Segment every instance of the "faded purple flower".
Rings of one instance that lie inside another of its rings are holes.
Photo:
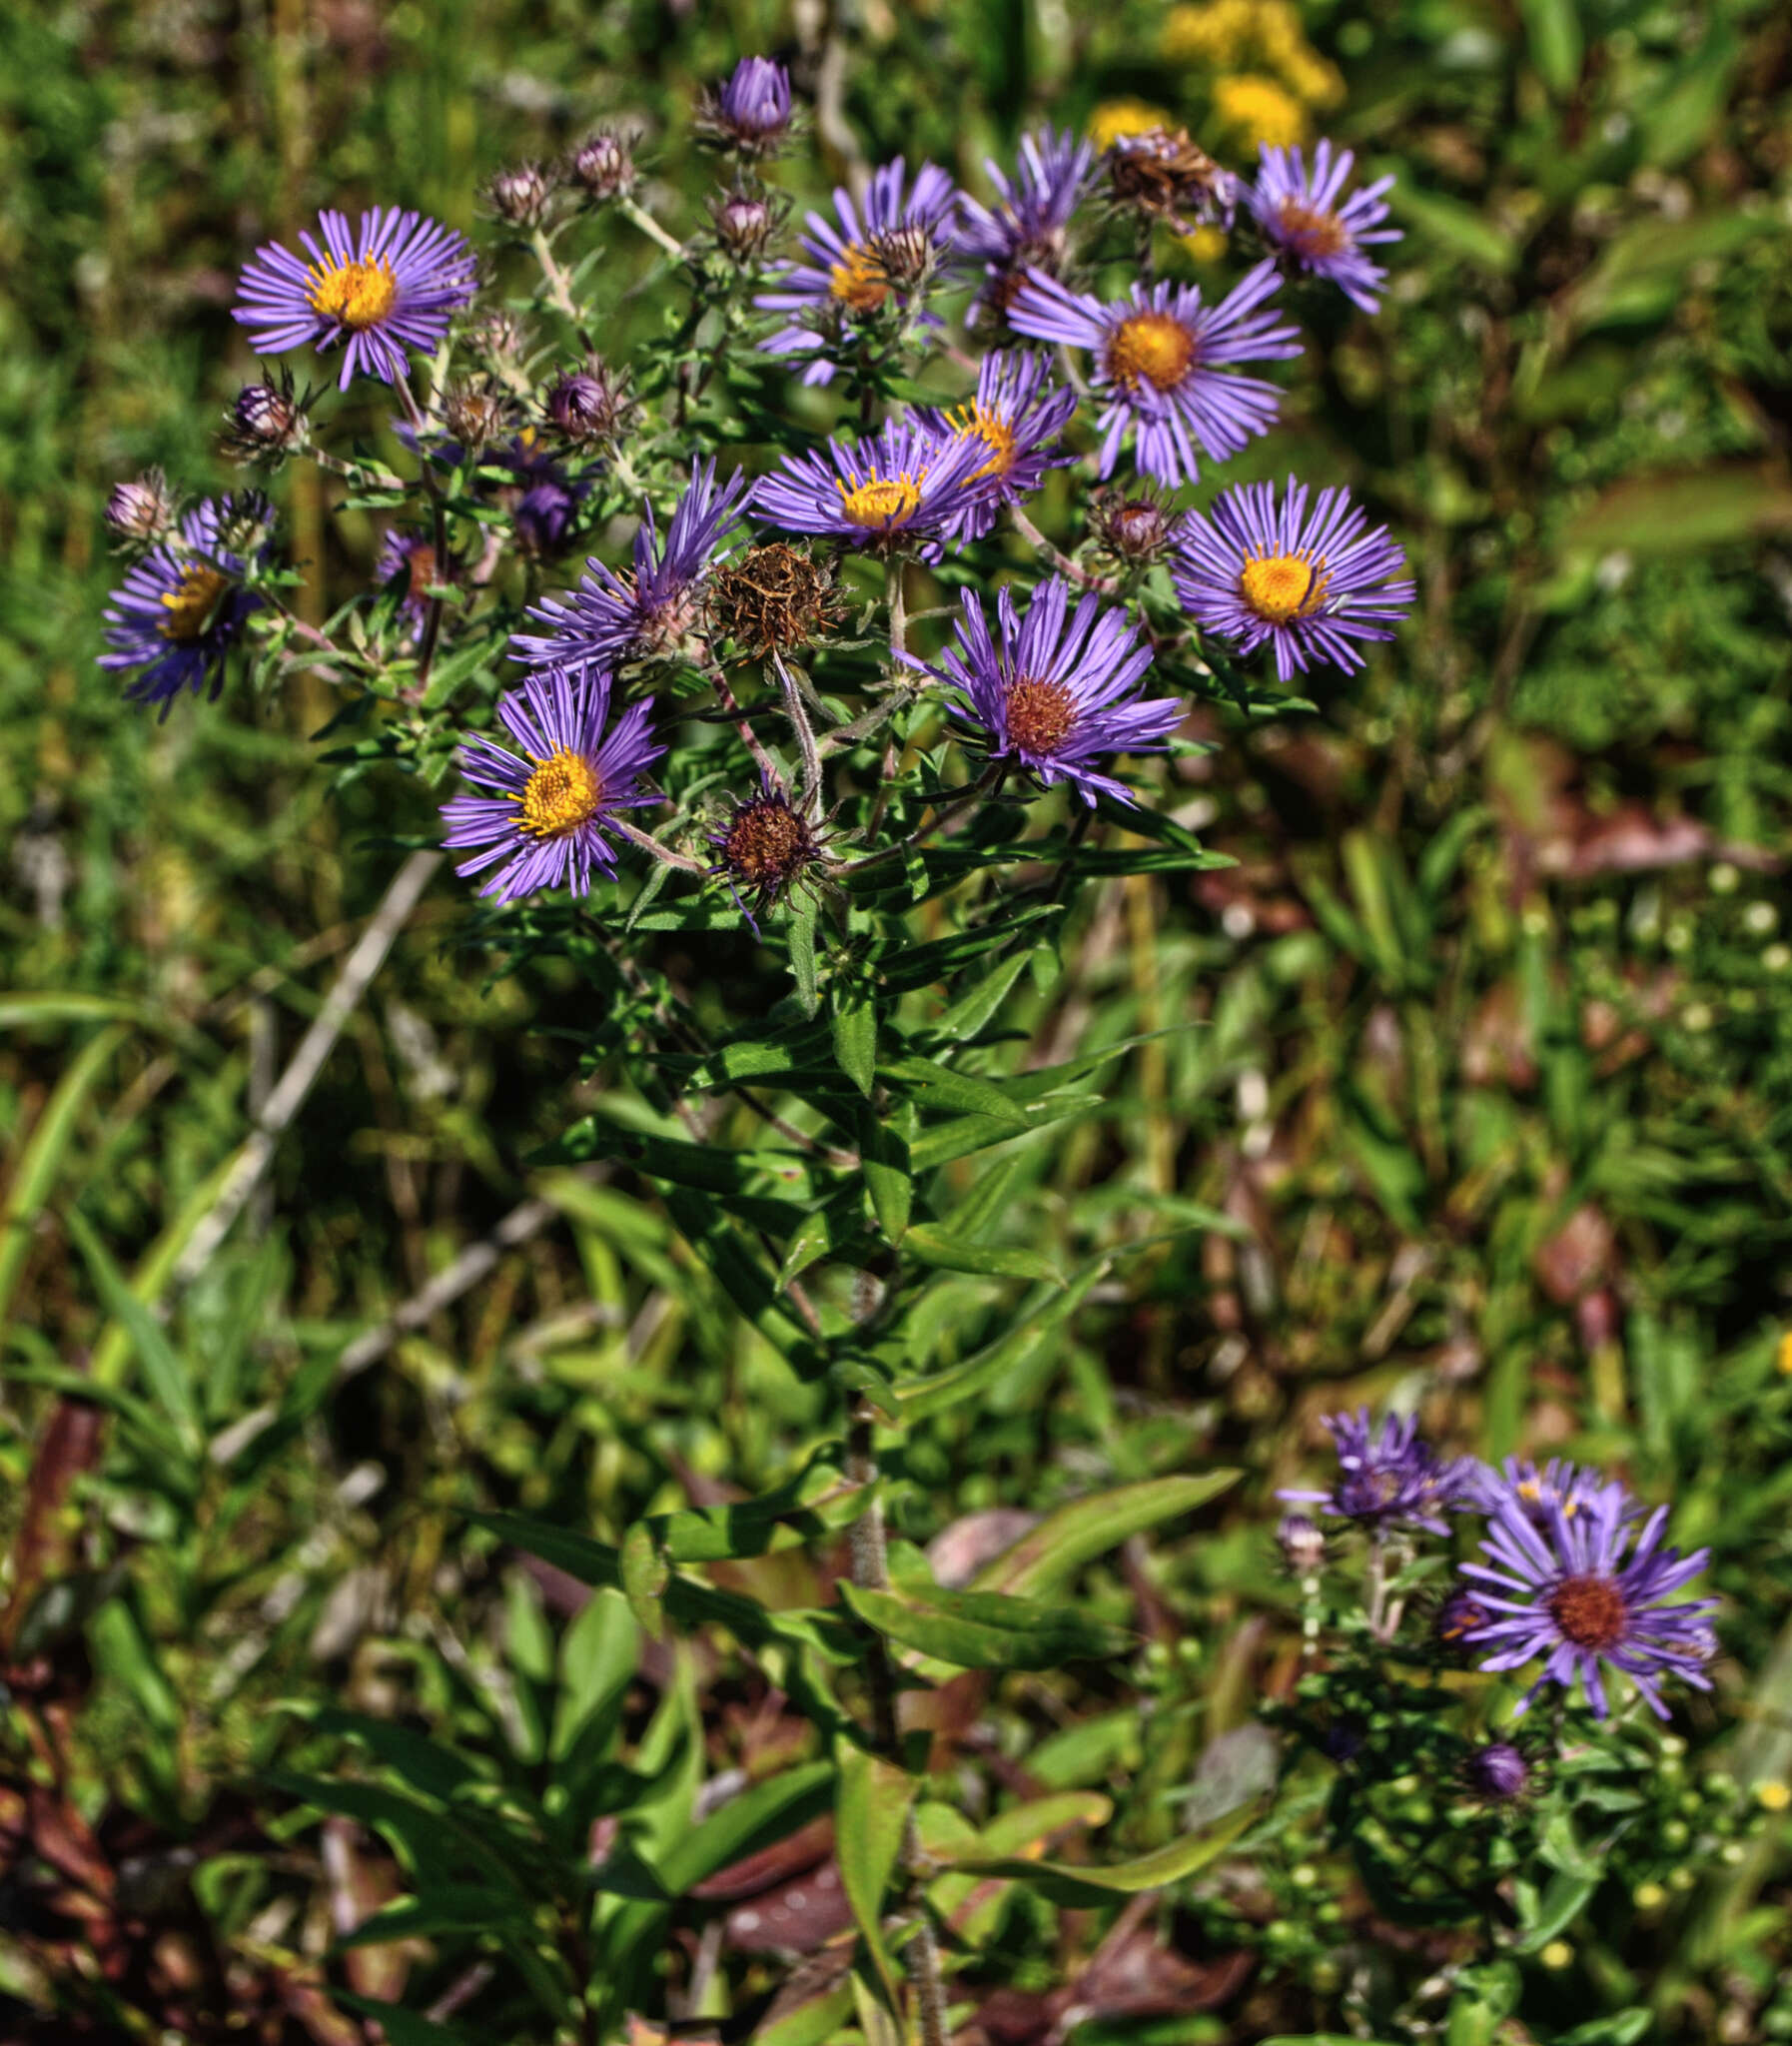
[[[1274,265],[1266,261],[1251,271],[1219,306],[1205,306],[1200,287],[1135,283],[1128,298],[1106,305],[1089,294],[1074,293],[1036,268],[1029,272],[1008,310],[1009,324],[1020,333],[1093,351],[1092,382],[1111,396],[1099,423],[1104,435],[1100,474],[1112,475],[1128,432],[1136,429],[1138,467],[1170,486],[1199,479],[1196,444],[1215,462],[1234,456],[1275,421],[1280,400],[1276,387],[1230,368],[1240,362],[1291,358],[1302,351],[1297,331],[1261,309],[1280,284]]]
[[[318,235],[300,233],[309,264],[275,243],[263,246],[243,273],[235,314],[259,353],[279,353],[310,343],[321,352],[346,342],[340,385],[345,390],[356,374],[365,372],[393,385],[407,376],[410,348],[433,354],[446,336],[452,315],[471,300],[475,265],[462,236],[413,212],[379,208],[363,215],[354,235],[344,214],[328,210],[320,215]]]
[[[920,541],[937,551],[938,539],[993,494],[992,482],[982,475],[989,450],[973,436],[943,436],[913,421],[892,420],[875,436],[852,444],[831,440],[814,452],[784,458],[781,467],[756,484],[751,503],[755,513],[782,530],[829,535],[860,547],[891,547]]]
[[[520,688],[500,698],[497,717],[521,751],[519,756],[480,734],[467,735],[457,757],[463,773],[482,793],[455,796],[444,806],[447,848],[473,852],[455,868],[463,878],[492,870],[478,892],[508,902],[563,884],[579,895],[589,893],[594,877],[614,874],[616,854],[603,829],[616,812],[656,800],[638,787],[640,778],[664,750],[649,736],[647,704],[633,704],[603,733],[609,706],[609,677],[596,669],[553,668],[527,677]]]
[[[1094,161],[1093,146],[1067,131],[1060,136],[1049,127],[1023,138],[1013,179],[987,159],[985,168],[1001,199],[991,208],[961,193],[958,251],[962,258],[983,263],[986,277],[979,303],[999,313],[1005,309],[1030,266],[1055,276],[1065,258],[1068,223],[1089,183]]]
[[[1334,283],[1362,310],[1373,313],[1387,272],[1362,254],[1363,245],[1401,240],[1400,230],[1381,226],[1389,212],[1381,197],[1395,182],[1391,175],[1360,188],[1341,205],[1338,201],[1354,162],[1350,150],[1334,153],[1330,141],[1321,141],[1316,148],[1310,174],[1298,146],[1286,149],[1262,145],[1259,174],[1244,196],[1267,241],[1299,269]]]
[[[258,565],[266,558],[274,511],[265,497],[251,492],[201,504],[180,520],[179,536],[163,539],[129,570],[104,615],[109,651],[99,656],[99,665],[112,670],[141,669],[125,693],[129,700],[157,704],[163,718],[184,688],[199,694],[209,681],[213,699],[222,689],[224,660],[263,598],[242,586],[251,555]]]
[[[843,187],[834,192],[837,224],[811,211],[801,243],[807,262],[779,266],[772,279],[776,288],[754,298],[758,308],[787,316],[789,323],[759,346],[769,354],[812,357],[802,377],[806,384],[828,384],[838,368],[834,356],[888,306],[911,312],[922,301],[941,260],[953,252],[956,191],[949,176],[933,164],[922,165],[905,197],[906,166],[898,159],[874,172],[860,213]],[[938,317],[923,311],[914,315],[921,326],[938,329]]]
[[[1235,640],[1243,654],[1273,641],[1279,677],[1285,681],[1317,660],[1352,670],[1363,665],[1357,642],[1391,639],[1390,625],[1409,609],[1415,584],[1397,577],[1405,556],[1383,527],[1371,528],[1343,488],[1322,491],[1308,512],[1309,490],[1291,477],[1286,498],[1278,505],[1274,486],[1265,482],[1222,491],[1208,513],[1190,512],[1179,540],[1173,575],[1181,601],[1204,629]]]
[[[534,667],[595,662],[607,667],[622,659],[664,652],[676,646],[698,621],[704,584],[715,556],[737,536],[745,480],[737,473],[717,488],[714,462],[694,461],[691,480],[661,541],[650,503],[634,541],[632,571],[617,572],[592,557],[576,590],[568,597],[545,597],[527,615],[546,628],[543,632],[516,634],[511,643],[515,657]]]
[[[1442,1515],[1470,1504],[1474,1479],[1471,1459],[1443,1459],[1417,1435],[1416,1418],[1387,1415],[1376,1432],[1366,1408],[1354,1414],[1328,1415],[1325,1424],[1335,1441],[1340,1469],[1339,1479],[1328,1493],[1291,1489],[1277,1495],[1286,1501],[1319,1505],[1323,1512],[1357,1523],[1377,1533],[1399,1527],[1415,1527],[1441,1534],[1449,1532]]]
[[[990,531],[999,507],[1015,503],[1040,488],[1047,470],[1070,460],[1053,452],[1078,403],[1074,390],[1053,384],[1046,360],[1034,351],[996,352],[987,355],[981,364],[976,397],[971,403],[943,411],[923,409],[917,418],[940,438],[974,440],[986,457],[971,479],[986,483],[989,494],[968,504],[946,528],[953,538],[976,538]]]
[[[1710,1557],[1706,1548],[1686,1557],[1659,1544],[1668,1510],[1658,1507],[1638,1532],[1623,1487],[1612,1483],[1582,1498],[1581,1510],[1569,1517],[1560,1505],[1549,1506],[1539,1527],[1516,1502],[1507,1501],[1495,1515],[1480,1545],[1489,1562],[1463,1565],[1490,1617],[1466,1638],[1485,1653],[1479,1667],[1489,1671],[1510,1670],[1542,1657],[1545,1667],[1517,1707],[1521,1713],[1548,1682],[1570,1692],[1577,1680],[1595,1717],[1605,1718],[1608,1708],[1602,1664],[1626,1673],[1659,1717],[1669,1716],[1658,1689],[1663,1677],[1675,1676],[1702,1689],[1711,1687],[1704,1668],[1716,1646],[1707,1620],[1716,1600],[1670,1602],[1668,1597],[1700,1572]]]
[[[1101,754],[1159,750],[1187,712],[1178,698],[1145,698],[1139,689],[1154,654],[1122,609],[1103,606],[1094,594],[1086,594],[1068,616],[1068,583],[1056,574],[1035,589],[1023,618],[1006,586],[996,593],[997,629],[992,638],[980,596],[964,591],[954,639],[934,673],[960,694],[951,711],[985,736],[989,757],[1029,770],[1048,786],[1064,781],[1091,806],[1099,793],[1131,805],[1136,799],[1125,783],[1094,765]]]
[[[435,547],[424,532],[395,526],[387,530],[375,567],[376,580],[386,585],[403,573],[407,579],[396,613],[415,643],[424,636],[430,604],[427,588],[439,579]]]

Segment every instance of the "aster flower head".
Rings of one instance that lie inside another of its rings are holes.
[[[1236,641],[1242,654],[1273,641],[1279,677],[1285,681],[1315,661],[1351,669],[1363,666],[1359,642],[1391,639],[1391,625],[1410,607],[1415,584],[1398,576],[1405,556],[1383,527],[1371,528],[1344,488],[1321,491],[1309,510],[1309,490],[1290,477],[1287,495],[1279,506],[1273,484],[1237,486],[1220,493],[1208,513],[1189,513],[1172,573],[1181,601],[1202,628]]]
[[[1241,362],[1286,359],[1302,352],[1297,330],[1263,309],[1280,284],[1274,265],[1265,261],[1250,272],[1218,306],[1207,306],[1198,286],[1134,283],[1128,297],[1106,306],[1092,295],[1075,293],[1037,269],[1030,271],[1008,310],[1014,330],[1044,341],[1089,349],[1093,354],[1092,383],[1109,398],[1099,423],[1103,435],[1100,474],[1111,476],[1129,431],[1136,431],[1138,468],[1171,486],[1198,480],[1197,444],[1211,461],[1234,456],[1275,421],[1280,400],[1276,387],[1231,368]]]
[[[128,543],[151,544],[172,532],[177,508],[164,471],[153,467],[136,479],[113,486],[104,512],[107,525],[118,538]]]
[[[1154,656],[1124,612],[1087,593],[1070,613],[1067,581],[1055,575],[1035,589],[1023,617],[1006,586],[996,593],[997,629],[991,634],[980,596],[966,589],[953,641],[934,673],[958,694],[953,713],[984,735],[990,757],[1030,771],[1047,787],[1063,781],[1091,806],[1102,793],[1128,805],[1136,801],[1126,784],[1095,766],[1098,755],[1161,749],[1187,709],[1179,698],[1144,698],[1140,686]]]
[[[738,264],[744,265],[758,261],[789,207],[786,198],[760,190],[732,189],[713,193],[707,203],[717,248]]]
[[[1431,1634],[1436,1645],[1454,1660],[1467,1660],[1473,1652],[1466,1645],[1476,1629],[1487,1623],[1491,1615],[1483,1599],[1474,1591],[1458,1587],[1442,1600],[1431,1620]]]
[[[754,56],[740,59],[728,80],[718,89],[706,94],[698,116],[699,127],[712,140],[748,156],[773,153],[789,132],[791,120],[791,89],[788,70],[775,60]]]
[[[462,877],[488,873],[479,893],[509,903],[544,889],[567,885],[577,896],[589,893],[595,879],[615,873],[615,853],[605,829],[618,811],[655,801],[639,780],[665,749],[651,740],[646,703],[633,704],[604,732],[609,706],[609,677],[598,669],[554,667],[532,675],[498,702],[498,718],[520,755],[479,734],[468,734],[457,755],[462,772],[479,792],[454,797],[444,806],[445,846],[472,854],[455,866]]]
[[[1090,505],[1090,527],[1102,549],[1121,565],[1136,568],[1147,566],[1159,559],[1180,537],[1185,515],[1176,511],[1168,495],[1154,486],[1135,484],[1129,487],[1103,486],[1096,491]]]
[[[693,461],[692,476],[662,540],[650,503],[634,541],[632,570],[619,573],[592,557],[576,590],[569,597],[546,597],[527,612],[545,630],[513,636],[514,656],[533,667],[594,663],[608,667],[623,659],[661,654],[675,649],[699,619],[704,585],[715,556],[737,536],[745,481],[737,472],[718,488],[714,462]]]
[[[1605,1668],[1624,1672],[1660,1718],[1669,1716],[1659,1686],[1669,1676],[1709,1689],[1705,1666],[1715,1646],[1708,1622],[1716,1600],[1671,1601],[1671,1596],[1703,1569],[1710,1555],[1704,1548],[1687,1557],[1659,1544],[1668,1510],[1659,1507],[1638,1530],[1623,1487],[1612,1483],[1583,1498],[1581,1510],[1570,1517],[1559,1504],[1549,1507],[1540,1526],[1513,1500],[1495,1513],[1480,1544],[1488,1562],[1463,1565],[1490,1617],[1466,1637],[1484,1653],[1480,1668],[1503,1672],[1542,1658],[1544,1668],[1516,1708],[1521,1713],[1546,1683],[1570,1693],[1577,1681],[1595,1718],[1608,1716]]]
[[[749,546],[741,554],[717,568],[708,585],[708,606],[712,624],[743,648],[762,659],[808,646],[844,615],[831,572],[808,553],[782,540]]]
[[[538,228],[547,217],[553,198],[556,180],[553,170],[537,163],[525,162],[500,169],[487,181],[483,196],[492,214],[505,224],[527,230]]]
[[[317,233],[302,231],[299,238],[310,260],[304,261],[276,243],[263,246],[243,272],[235,315],[259,353],[280,353],[310,343],[322,353],[345,343],[340,385],[344,390],[359,372],[395,385],[408,373],[410,348],[432,355],[445,339],[452,315],[471,300],[475,284],[473,258],[462,236],[413,212],[378,208],[364,215],[354,233],[345,215],[328,210],[320,215]]]
[[[1500,1466],[1481,1465],[1476,1472],[1477,1502],[1483,1512],[1496,1515],[1508,1502],[1541,1526],[1552,1509],[1559,1508],[1570,1520],[1615,1481],[1607,1481],[1600,1472],[1553,1457],[1540,1467],[1533,1460],[1514,1457],[1505,1458]],[[1619,1484],[1615,1488],[1633,1515],[1642,1510]]]
[[[489,466],[507,473],[507,479],[492,490],[493,499],[508,512],[516,544],[524,555],[538,559],[560,550],[579,504],[588,493],[589,481],[582,476],[572,477],[557,462],[554,450],[534,427],[526,427],[487,459]],[[460,450],[446,451],[450,465],[459,459]]]
[[[985,459],[973,478],[987,483],[988,494],[966,505],[947,527],[953,538],[976,538],[991,530],[1000,506],[1012,504],[1041,487],[1046,471],[1071,460],[1052,452],[1078,405],[1074,390],[1053,384],[1046,359],[1034,351],[994,351],[982,360],[975,399],[969,404],[945,410],[922,410],[917,417],[942,438],[967,439],[982,448]]]
[[[308,409],[312,399],[311,390],[299,391],[290,372],[283,369],[276,380],[244,386],[228,415],[222,449],[232,461],[274,468],[290,455],[303,452],[310,443]]]
[[[814,879],[814,870],[824,865],[826,856],[822,832],[781,787],[768,777],[756,795],[737,802],[706,839],[717,855],[709,875],[722,879],[756,931],[758,918],[795,889]]]
[[[1350,1520],[1377,1534],[1399,1528],[1416,1528],[1440,1534],[1449,1533],[1443,1514],[1471,1504],[1473,1469],[1469,1459],[1443,1459],[1418,1436],[1416,1418],[1385,1415],[1377,1431],[1366,1408],[1355,1413],[1327,1416],[1325,1424],[1334,1439],[1340,1468],[1338,1480],[1329,1492],[1289,1490],[1278,1495],[1287,1501],[1316,1504],[1327,1514]]]
[[[1530,1782],[1532,1769],[1523,1752],[1511,1742],[1493,1741],[1472,1750],[1464,1760],[1462,1773],[1472,1792],[1494,1803],[1509,1803],[1522,1797]]]
[[[158,704],[163,719],[181,690],[221,692],[225,658],[264,599],[242,585],[249,567],[266,561],[273,511],[266,497],[253,492],[205,502],[183,516],[178,529],[155,544],[128,572],[104,614],[109,651],[99,656],[100,666],[116,670],[140,669],[126,692],[128,700]]]
[[[801,244],[806,261],[779,266],[771,281],[776,288],[755,297],[756,307],[786,316],[788,324],[759,345],[770,354],[810,358],[802,379],[810,385],[827,384],[836,372],[835,354],[879,323],[900,316],[923,328],[938,330],[938,317],[920,309],[940,265],[954,253],[956,191],[947,172],[924,163],[908,187],[906,166],[899,158],[873,173],[861,210],[842,187],[834,191],[836,221],[809,212]]]
[[[940,537],[993,493],[993,482],[982,474],[990,453],[980,438],[942,435],[913,419],[888,421],[876,436],[855,442],[827,441],[820,450],[784,458],[780,467],[756,484],[751,503],[757,515],[783,530],[831,536],[856,547],[887,551],[918,544],[922,552],[938,553]]]
[[[600,203],[630,194],[640,178],[632,156],[631,139],[607,128],[592,134],[573,151],[566,164],[566,177],[592,200]]]
[[[1245,199],[1263,234],[1286,265],[1332,282],[1362,310],[1373,313],[1387,272],[1362,253],[1365,245],[1401,240],[1400,230],[1383,226],[1389,212],[1381,196],[1395,183],[1390,175],[1340,199],[1353,164],[1352,151],[1335,151],[1328,140],[1317,145],[1310,172],[1299,146],[1284,149],[1265,145],[1260,150],[1260,170]]]
[[[376,580],[386,585],[402,574],[406,579],[396,614],[415,643],[422,639],[427,624],[430,602],[428,587],[440,579],[435,547],[427,535],[416,529],[393,526],[386,531],[375,567]]]
[[[1239,200],[1241,182],[1193,142],[1185,129],[1157,128],[1116,138],[1103,159],[1112,195],[1121,206],[1186,233],[1198,226],[1231,227]]]
[[[579,444],[597,443],[613,437],[628,412],[625,376],[612,371],[594,355],[581,370],[562,373],[549,388],[543,402],[546,420],[563,439]]]
[[[968,195],[960,194],[958,251],[965,260],[983,262],[986,278],[979,304],[995,312],[1003,311],[1029,266],[1056,276],[1066,254],[1068,224],[1090,181],[1095,156],[1090,142],[1047,128],[1023,138],[1013,179],[988,159],[984,168],[1000,196],[995,207],[986,207]]]

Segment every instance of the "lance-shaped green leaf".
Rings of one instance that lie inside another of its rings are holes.
[[[836,1849],[843,1889],[891,2008],[896,2006],[896,1975],[882,1932],[883,1902],[900,1854],[914,1782],[900,1767],[843,1739],[838,1746],[838,1779],[836,1799]]]
[[[789,1529],[805,1539],[818,1540],[861,1517],[869,1503],[870,1488],[848,1483],[838,1463],[818,1455],[794,1479],[754,1500],[649,1517],[645,1525],[651,1528],[663,1553],[675,1564],[746,1558],[766,1553],[780,1529]]]
[[[1240,1472],[1225,1468],[1215,1472],[1145,1481],[1073,1502],[1050,1515],[978,1576],[975,1589],[1039,1596],[1048,1593],[1090,1560],[1149,1528],[1192,1513],[1238,1481]]]
[[[629,1528],[622,1542],[620,1556],[623,1589],[631,1612],[641,1628],[656,1640],[663,1636],[665,1616],[660,1602],[672,1573],[648,1524],[637,1523]]]
[[[1058,1262],[1048,1255],[1015,1246],[992,1245],[963,1241],[935,1224],[916,1224],[903,1237],[903,1248],[919,1263],[934,1268],[977,1275],[1062,1284]]]
[[[842,1581],[838,1590],[855,1612],[884,1636],[934,1659],[961,1668],[1045,1670],[1074,1659],[1106,1660],[1125,1654],[1133,1642],[1124,1630],[1096,1621],[1072,1608],[998,1594],[948,1590],[935,1586],[901,1582],[887,1591],[865,1589]]]
[[[1092,1290],[1111,1269],[1105,1258],[1084,1269],[1062,1293],[1046,1296],[1003,1335],[961,1363],[932,1376],[900,1384],[894,1393],[902,1418],[909,1423],[941,1413],[981,1393],[1065,1326]]]
[[[960,1872],[1004,1877],[1027,1883],[1063,1907],[1086,1908],[1180,1883],[1220,1857],[1266,1808],[1261,1801],[1231,1814],[1214,1825],[1186,1835],[1149,1854],[1128,1861],[1105,1865],[1064,1864],[1009,1856],[966,1856],[954,1858],[954,1868]]]
[[[669,1894],[681,1895],[721,1870],[788,1836],[828,1809],[834,1800],[837,1771],[834,1762],[821,1761],[793,1767],[732,1797],[659,1857],[658,1872]]]
[[[74,1208],[64,1218],[68,1232],[82,1256],[108,1313],[117,1319],[138,1357],[147,1386],[189,1452],[197,1451],[203,1440],[203,1428],[188,1371],[159,1322],[130,1288],[86,1219]]]
[[[976,1076],[960,1073],[918,1057],[887,1062],[880,1070],[894,1088],[911,1096],[922,1108],[953,1114],[984,1114],[1017,1126],[1026,1127],[1026,1114],[996,1084]]]
[[[836,984],[831,1022],[832,1045],[838,1065],[864,1096],[870,1096],[875,1078],[877,1030],[876,1009],[869,989],[860,983],[844,982]]]

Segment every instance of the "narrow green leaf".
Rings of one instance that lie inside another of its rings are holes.
[[[995,1083],[917,1058],[906,1058],[886,1063],[881,1070],[892,1086],[912,1096],[923,1109],[954,1114],[981,1114],[1025,1128],[1027,1114]]]
[[[651,1527],[638,1521],[627,1530],[622,1542],[620,1558],[623,1588],[630,1610],[640,1627],[655,1641],[663,1636],[665,1621],[661,1600],[672,1571],[657,1545]]]
[[[107,1313],[121,1324],[140,1361],[147,1386],[189,1452],[197,1452],[204,1438],[195,1394],[185,1367],[160,1324],[131,1290],[92,1228],[77,1209],[70,1208],[65,1217],[66,1226],[89,1271]]]
[[[1062,1864],[1025,1858],[968,1856],[953,1862],[959,1871],[1024,1881],[1063,1907],[1083,1908],[1150,1891],[1183,1881],[1220,1857],[1235,1840],[1263,1815],[1267,1805],[1261,1800],[1234,1813],[1213,1826],[1197,1831],[1137,1859],[1107,1866]]]
[[[838,1065],[864,1096],[869,1097],[875,1081],[877,1028],[875,1005],[867,988],[845,982],[836,988],[831,1023],[833,1048]]]
[[[753,2046],[825,2046],[841,2029],[854,2011],[854,1994],[851,1982],[841,1982],[786,2009],[775,2009],[751,2034]]]
[[[824,1812],[834,1803],[837,1769],[831,1760],[800,1765],[756,1784],[732,1798],[659,1857],[659,1874],[671,1896],[682,1895],[720,1870],[784,1838]]]
[[[894,1764],[845,1740],[839,1743],[836,1806],[836,1849],[844,1891],[891,2008],[897,1997],[895,1972],[881,1929],[883,1900],[899,1858],[914,1781]]]
[[[999,1338],[963,1362],[933,1376],[898,1385],[895,1395],[903,1419],[910,1422],[939,1414],[983,1392],[1068,1322],[1093,1288],[1112,1268],[1102,1259],[1084,1270],[1061,1294],[1046,1297]]]
[[[974,1588],[1040,1596],[1049,1593],[1089,1560],[1149,1528],[1192,1513],[1237,1482],[1241,1473],[1225,1469],[1200,1475],[1149,1480],[1073,1502],[1050,1515],[978,1577]]]
[[[962,1273],[1063,1284],[1058,1261],[1045,1254],[1011,1246],[984,1245],[960,1240],[938,1225],[920,1223],[909,1228],[903,1240],[904,1249],[920,1264]]]
[[[850,1607],[878,1632],[908,1648],[959,1668],[1045,1670],[1070,1660],[1107,1660],[1126,1653],[1133,1640],[1124,1630],[1090,1619],[1074,1609],[1018,1597],[903,1584],[881,1592],[841,1582],[838,1589]]]
[[[788,954],[799,1005],[805,1017],[813,1018],[817,1013],[819,1005],[816,958],[816,900],[812,894],[800,893],[792,898],[787,934]]]

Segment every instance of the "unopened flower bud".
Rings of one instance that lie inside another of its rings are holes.
[[[742,59],[726,83],[717,91],[707,93],[698,114],[698,127],[713,139],[750,156],[774,151],[789,130],[791,103],[790,80],[785,67],[775,61],[757,56]]]
[[[527,229],[538,227],[546,216],[553,189],[551,175],[537,164],[524,163],[498,171],[488,182],[484,195],[493,213],[503,222]]]
[[[444,401],[444,418],[449,437],[464,448],[476,452],[501,435],[506,426],[508,409],[502,393],[482,381],[453,384],[448,388]]]
[[[235,460],[273,465],[289,455],[303,451],[310,438],[304,403],[295,393],[289,381],[279,386],[252,383],[241,391],[231,411],[225,438],[226,452]]]
[[[529,349],[529,332],[515,314],[502,310],[488,313],[473,323],[468,333],[468,340],[474,351],[496,365],[506,367],[517,364]]]
[[[1127,491],[1117,487],[1105,487],[1097,492],[1091,506],[1091,526],[1099,542],[1119,560],[1135,565],[1147,565],[1161,556],[1175,538],[1180,520],[1163,499],[1148,486]]]
[[[606,201],[628,193],[637,181],[638,175],[629,149],[619,136],[609,131],[600,131],[581,144],[570,159],[569,172],[573,181],[593,200]]]
[[[1283,1516],[1277,1530],[1277,1540],[1289,1568],[1298,1578],[1312,1576],[1323,1568],[1326,1557],[1326,1543],[1324,1534],[1316,1523],[1305,1514],[1292,1512]]]
[[[115,486],[106,505],[105,517],[112,530],[123,538],[148,543],[163,537],[172,527],[175,508],[164,473],[159,469],[151,469],[134,481]]]
[[[1484,1796],[1503,1803],[1521,1796],[1529,1780],[1530,1768],[1522,1752],[1511,1743],[1495,1741],[1478,1748],[1467,1758],[1466,1771],[1471,1786]]]
[[[566,439],[581,444],[603,440],[614,433],[626,408],[622,380],[593,357],[585,370],[561,375],[549,389],[544,402],[548,422]]]
[[[747,193],[729,192],[711,197],[709,208],[718,243],[728,254],[741,261],[757,257],[765,248],[775,225],[773,208],[765,198]]]

